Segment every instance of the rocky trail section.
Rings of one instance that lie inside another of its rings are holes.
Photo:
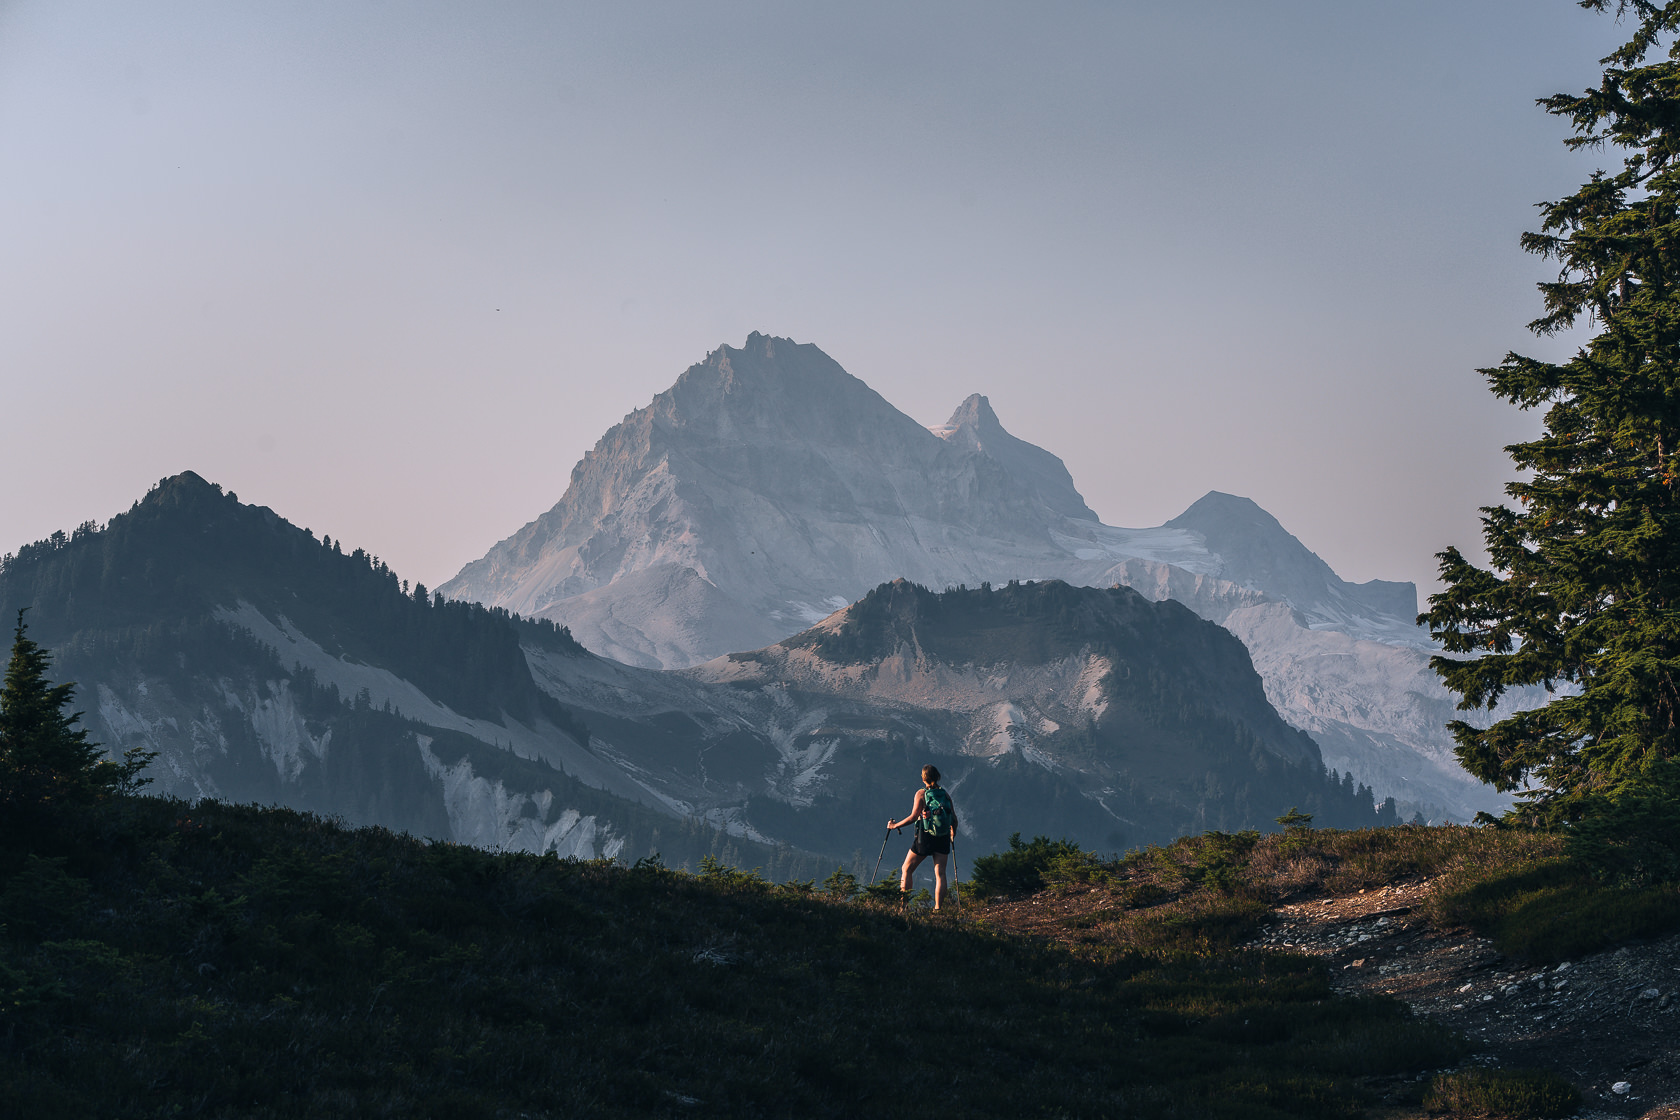
[[[1504,957],[1490,942],[1464,929],[1436,929],[1423,912],[1433,881],[1420,879],[1343,895],[1299,899],[1276,907],[1245,947],[1306,954],[1324,959],[1337,989],[1352,994],[1385,994],[1404,1000],[1415,1012],[1465,1036],[1473,1046],[1466,1065],[1549,1069],[1567,1076],[1583,1093],[1582,1117],[1680,1120],[1680,934],[1547,966]],[[1102,940],[1091,928],[1099,913],[1120,903],[1113,892],[1101,887],[972,905],[969,912],[1001,928],[1079,946]],[[1422,1115],[1412,1107],[1381,1114],[1395,1120]],[[1386,1097],[1400,1098],[1399,1086],[1372,1085]]]
[[[1464,1034],[1475,1048],[1469,1060],[1488,1065],[1553,1069],[1574,1080],[1587,1103],[1583,1116],[1664,1116],[1680,1099],[1680,1049],[1675,1046],[1680,983],[1680,935],[1548,966],[1505,958],[1487,941],[1463,930],[1436,930],[1420,912],[1431,885],[1424,881],[1280,906],[1252,946],[1302,952],[1326,959],[1337,987],[1350,992],[1389,994],[1405,1000],[1414,1010]]]

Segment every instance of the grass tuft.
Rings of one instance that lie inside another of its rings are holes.
[[[1469,1117],[1496,1117],[1505,1120],[1541,1120],[1572,1116],[1579,1108],[1582,1099],[1575,1087],[1558,1074],[1540,1070],[1503,1070],[1477,1069],[1439,1075],[1433,1082],[1423,1102],[1428,1109]]]

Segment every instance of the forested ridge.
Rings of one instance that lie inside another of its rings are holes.
[[[234,495],[188,471],[164,481],[102,529],[87,522],[68,535],[61,532],[0,559],[0,611],[30,608],[30,623],[41,642],[71,652],[96,646],[126,645],[142,652],[184,640],[215,641],[190,632],[212,628],[214,611],[243,601],[287,619],[330,653],[381,666],[465,716],[496,721],[505,713],[528,723],[540,716],[587,736],[568,713],[534,684],[520,647],[521,639],[560,653],[583,653],[565,628],[471,603],[448,601],[401,580],[382,560],[359,549],[344,553],[339,542],[293,526],[269,509],[242,505]]]

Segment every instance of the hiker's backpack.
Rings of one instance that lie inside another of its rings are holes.
[[[953,820],[952,803],[948,793],[941,788],[924,789],[924,806],[925,814],[918,824],[921,830],[935,836],[949,836]]]

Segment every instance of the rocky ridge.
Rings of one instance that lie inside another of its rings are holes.
[[[600,659],[531,655],[532,672],[553,696],[590,723],[593,749],[672,805],[749,836],[854,852],[879,844],[879,811],[901,812],[905,775],[931,760],[945,773],[979,851],[1003,845],[1011,832],[1054,832],[1109,851],[1209,827],[1263,825],[1290,799],[1319,799],[1338,820],[1355,825],[1396,819],[1392,805],[1379,810],[1367,790],[1326,780],[1317,746],[1276,716],[1240,642],[1176,603],[1153,602],[1126,588],[1095,589],[1045,582],[935,593],[897,580],[786,642],[677,671],[656,672]]]

